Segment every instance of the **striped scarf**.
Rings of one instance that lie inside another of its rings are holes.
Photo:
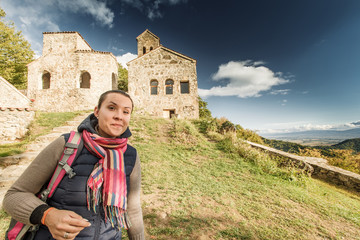
[[[93,171],[88,178],[87,187],[87,200],[88,210],[92,207],[95,212],[98,205],[102,194],[102,202],[105,214],[105,220],[109,219],[113,227],[116,225],[119,229],[122,228],[128,229],[131,225],[128,218],[126,210],[127,208],[127,191],[126,178],[123,153],[127,150],[127,138],[108,138],[100,137],[99,135],[90,133],[88,131],[84,130],[82,134],[84,142],[84,146],[94,155],[100,158],[99,162],[95,166]]]

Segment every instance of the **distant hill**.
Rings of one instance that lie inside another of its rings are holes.
[[[281,140],[269,139],[263,138],[263,142],[268,145],[276,149],[291,153],[298,154],[299,154],[299,149],[305,149],[306,147],[300,144],[290,142]]]
[[[269,139],[263,138],[263,142],[268,145],[274,148],[287,152],[292,153],[299,154],[301,148],[301,150],[303,150],[307,148],[310,149],[320,149],[324,150],[339,149],[346,149],[353,150],[355,154],[360,152],[360,138],[358,138],[348,139],[336,144],[329,146],[306,146],[296,143],[280,140]],[[325,151],[322,152],[322,153],[326,155]]]
[[[323,145],[321,144],[333,145],[339,143],[348,139],[360,138],[360,126],[359,128],[355,128],[347,130],[316,130],[297,132],[284,133],[272,134],[259,134],[263,137],[270,139],[274,139],[294,142],[307,145]]]
[[[341,142],[337,144],[332,145],[331,147],[337,149],[351,149],[355,152],[357,153],[360,152],[360,138],[356,138],[352,139],[349,139]]]

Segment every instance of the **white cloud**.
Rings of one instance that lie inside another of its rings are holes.
[[[159,5],[162,2],[159,0],[155,0],[157,1],[154,1],[153,5],[147,8],[147,14],[148,18],[152,20],[156,18],[162,18],[162,13],[160,12]]]
[[[284,106],[285,106],[288,101],[286,99],[282,100],[282,101],[281,105]]]
[[[292,90],[288,89],[281,89],[279,90],[273,90],[269,93],[272,95],[285,95],[290,94],[288,93]]]
[[[312,123],[296,122],[287,122],[285,123],[276,123],[268,124],[269,127],[267,129],[259,130],[260,133],[267,134],[272,134],[296,132],[300,132],[314,130],[338,130],[336,131],[348,130],[354,128],[358,128],[359,126],[354,123],[332,124],[316,124]]]
[[[139,0],[122,0],[122,2],[127,4],[133,7],[139,9],[137,10],[142,10],[144,6],[144,4]]]
[[[46,0],[23,1],[19,0],[12,0],[10,1],[2,1],[1,6],[6,13],[6,19],[13,21],[15,23],[16,29],[22,31],[24,38],[29,41],[33,50],[34,50],[36,56],[40,56],[42,51],[42,32],[51,31],[60,31],[60,27],[56,24],[58,15],[51,5],[56,2],[53,0],[46,1]]]
[[[199,95],[204,98],[211,96],[236,96],[241,98],[254,97],[260,97],[262,92],[268,91],[274,86],[284,84],[289,82],[289,80],[284,78],[282,72],[275,73],[267,67],[262,66],[263,62],[253,62],[248,60],[246,61],[231,61],[226,64],[220,65],[218,70],[212,77],[214,81],[219,81],[223,79],[227,79],[230,81],[224,86],[216,86],[209,89],[199,89]]]
[[[77,14],[88,14],[93,17],[97,23],[103,26],[112,27],[113,23],[114,14],[111,9],[107,7],[105,2],[98,0],[74,0],[70,1],[54,0],[9,0],[7,1],[2,1],[1,6],[7,14],[6,19],[13,21],[17,29],[21,31],[26,39],[30,42],[32,48],[35,52],[36,56],[40,56],[42,49],[42,32],[56,32],[63,31],[58,24],[62,19],[64,13],[69,12]]]
[[[184,3],[187,3],[187,0],[122,0],[123,3],[135,8],[146,14],[149,19],[152,20],[163,17],[163,13],[161,11],[161,5],[168,5],[173,6]]]
[[[128,53],[121,55],[116,57],[118,62],[125,68],[127,69],[127,67],[126,63],[136,58],[137,56],[138,55],[134,54],[128,52]]]
[[[76,13],[80,13],[82,12],[87,13],[94,17],[98,23],[99,23],[103,26],[107,26],[111,28],[113,27],[113,24],[114,14],[111,9],[107,7],[105,2],[100,1],[96,0],[72,0],[70,1],[56,0],[61,10],[66,11],[70,11]]]

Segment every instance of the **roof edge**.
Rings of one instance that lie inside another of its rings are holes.
[[[13,85],[4,78],[0,76],[0,81],[4,82],[6,85],[16,92],[16,93],[29,102],[30,105],[31,101],[27,96],[26,96],[22,93]]]
[[[85,40],[79,32],[75,31],[65,31],[61,32],[43,32],[43,36],[45,34],[78,34],[88,46],[92,49],[92,48],[89,43]]]
[[[138,40],[138,38],[142,35],[146,33],[148,33],[159,40],[160,42],[160,38],[151,32],[151,31],[147,29],[137,37],[136,36],[136,40]]]
[[[197,62],[197,60],[180,53],[165,47],[161,45],[160,46],[149,52],[128,62],[126,63],[127,65],[132,62],[141,58],[155,51],[158,51],[158,49],[162,49],[166,51],[170,52],[176,55],[191,61],[192,62],[198,63]]]

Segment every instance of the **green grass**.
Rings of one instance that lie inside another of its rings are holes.
[[[44,135],[48,133],[55,127],[62,126],[66,121],[70,120],[79,115],[86,113],[86,111],[79,111],[77,112],[70,112],[54,113],[40,112],[36,112],[34,120],[30,123],[29,130],[24,138],[19,141],[15,143],[7,144],[0,145],[0,157],[9,156],[22,153],[26,150],[25,146],[35,139],[37,136]]]
[[[135,117],[133,124],[133,143],[139,152],[142,165],[143,212],[147,235],[151,239],[360,239],[360,198],[358,194],[338,188],[308,177],[292,167],[280,168],[271,157],[248,146],[219,135],[210,137],[202,135],[190,121],[154,119]]]
[[[0,209],[0,239],[5,239],[5,232],[6,232],[10,222],[10,217],[4,210]]]
[[[191,121],[158,119],[134,115],[130,126],[133,134],[129,142],[136,147],[141,160],[142,176],[142,205],[147,239],[290,239],[360,239],[360,198],[359,194],[310,178],[305,174],[289,165],[279,169],[279,160],[252,148],[230,135],[225,136],[213,133],[203,135]],[[7,221],[1,217],[0,222]]]

